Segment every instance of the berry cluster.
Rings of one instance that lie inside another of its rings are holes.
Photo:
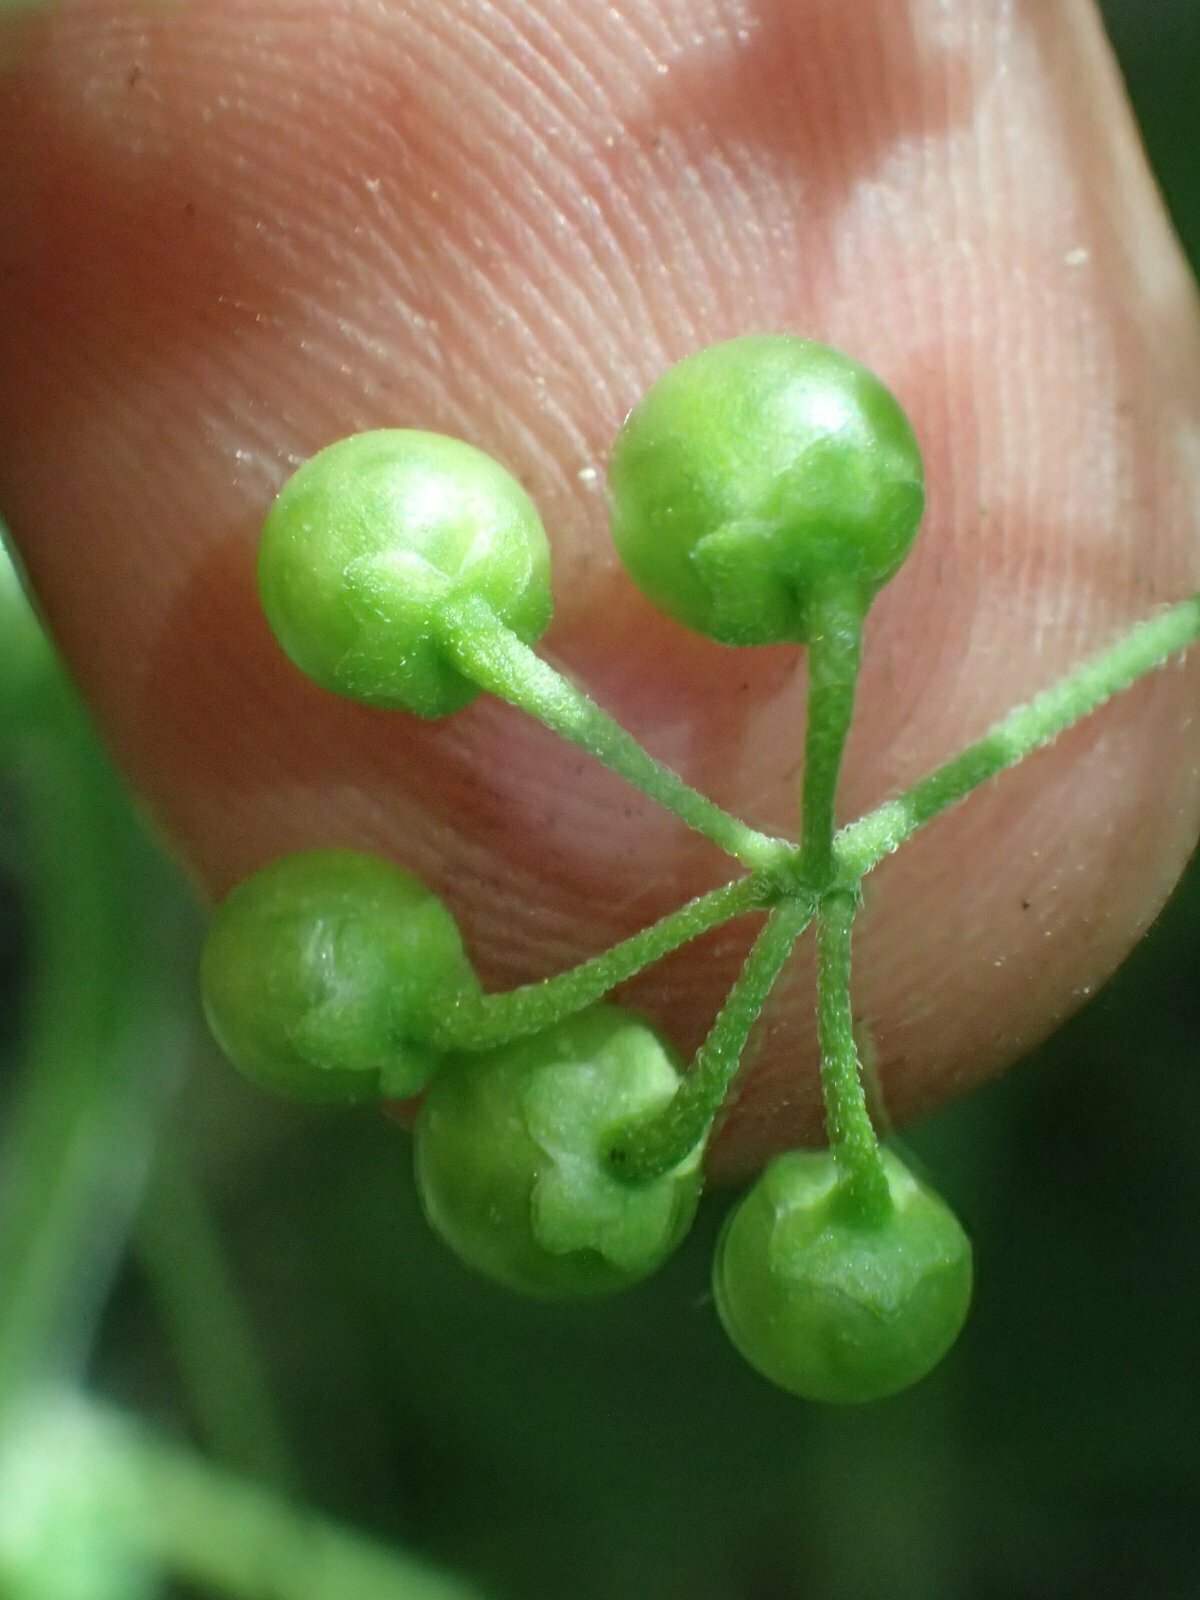
[[[384,430],[351,437],[320,452],[285,485],[266,521],[258,568],[263,605],[277,639],[299,669],[336,694],[429,718],[454,714],[485,690],[531,714],[645,791],[741,864],[742,874],[570,972],[502,994],[483,993],[449,910],[396,864],[338,849],[277,859],[237,887],[219,911],[203,954],[205,1010],[222,1049],[255,1082],[318,1102],[423,1096],[414,1134],[417,1182],[428,1221],[467,1264],[532,1296],[595,1296],[626,1287],[656,1270],[686,1235],[702,1189],[704,1148],[733,1086],[750,1032],[802,932],[816,921],[819,1032],[829,1149],[779,1156],[732,1212],[719,1241],[713,1279],[718,1313],[733,1343],[757,1370],[796,1395],[843,1403],[891,1395],[929,1372],[954,1341],[969,1308],[971,1245],[947,1206],[876,1140],[864,1093],[850,1006],[851,933],[863,876],[919,827],[1200,635],[1200,597],[1158,615],[877,812],[835,834],[835,791],[853,707],[866,610],[908,555],[924,509],[923,469],[912,429],[892,393],[843,353],[794,336],[756,336],[708,347],[668,371],[630,414],[615,443],[609,470],[614,542],[629,573],[655,604],[687,626],[728,645],[800,642],[808,647],[808,713],[798,842],[760,834],[689,787],[533,651],[551,616],[548,545],[535,506],[508,471],[469,444],[426,432]],[[698,1055],[686,1070],[649,1023],[604,998],[621,982],[709,928],[755,912],[764,924]]]

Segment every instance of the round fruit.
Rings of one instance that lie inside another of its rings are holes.
[[[868,1401],[895,1394],[929,1372],[953,1344],[968,1311],[972,1279],[971,1245],[957,1220],[939,1197],[918,1181],[895,1155],[882,1153],[892,1206],[874,1226],[848,1220],[849,1208],[841,1204],[836,1161],[830,1152],[792,1152],[776,1158],[727,1220],[717,1247],[713,1286],[719,1314],[728,1336],[751,1365],[781,1387],[803,1398],[839,1403]]]
[[[633,579],[654,603],[688,627],[734,646],[806,640],[820,627],[820,599],[833,588],[864,614],[878,588],[896,573],[912,546],[924,505],[923,468],[912,428],[895,397],[873,374],[836,349],[795,336],[744,337],[705,348],[671,368],[632,410],[615,443],[609,474],[614,543]]]
[[[457,600],[480,600],[526,644],[538,640],[550,620],[549,550],[537,510],[517,480],[491,457],[460,440],[421,431],[383,430],[355,435],[321,450],[286,483],[266,520],[259,556],[259,587],[268,621],[286,653],[306,674],[328,689],[364,703],[435,717],[463,708],[478,689],[447,661],[442,643],[448,610]]]
[[[424,1209],[433,1227],[468,1266],[505,1285],[538,1297],[587,1296],[619,1290],[654,1271],[674,1249],[689,1228],[701,1187],[699,1149],[663,1177],[637,1185],[619,1179],[608,1158],[615,1140],[633,1121],[654,1116],[671,1100],[680,1080],[669,1050],[647,1024],[615,1006],[601,1005],[538,1034],[487,1052],[453,1057],[437,1072],[423,1102],[414,1134],[417,1180]]]
[[[212,1031],[223,1051],[249,1078],[270,1089],[313,1101],[342,1102],[411,1096],[425,1087],[439,1056],[427,1043],[431,1020],[478,987],[453,918],[437,898],[406,871],[373,856],[341,849],[292,854],[272,862],[236,887],[219,910],[204,946],[201,973],[203,1000]]]

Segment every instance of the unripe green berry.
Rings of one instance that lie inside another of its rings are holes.
[[[609,480],[614,544],[633,579],[656,605],[686,625],[723,643],[741,645],[807,641],[820,626],[820,596],[833,588],[865,613],[877,589],[896,573],[910,550],[924,507],[923,468],[912,428],[894,396],[873,374],[836,349],[791,335],[743,337],[703,349],[669,369],[630,413],[614,445]]]
[[[447,607],[460,600],[482,600],[525,644],[537,641],[550,620],[549,549],[536,508],[517,480],[491,457],[460,440],[422,431],[382,430],[351,436],[320,451],[286,483],[267,518],[259,555],[259,586],[267,618],[285,652],[300,669],[327,689],[368,704],[435,717],[461,709],[476,696],[478,689],[447,661],[441,639]]]
[[[211,1030],[225,1054],[250,1079],[269,1089],[315,1102],[340,1103],[413,1096],[425,1086],[439,1059],[427,1042],[432,1021],[479,989],[454,920],[441,902],[410,874],[379,858],[345,850],[321,850],[283,856],[236,886],[217,913],[204,947],[201,970],[203,1002]]]
[[[838,1183],[837,1163],[830,1152],[794,1152],[777,1157],[728,1218],[717,1247],[713,1280],[718,1314],[730,1339],[749,1363],[779,1386],[803,1398],[838,1403],[870,1401],[899,1392],[929,1372],[952,1345],[968,1312],[973,1265],[969,1241],[951,1210],[888,1150],[882,1155],[892,1204],[889,1214],[872,1225],[854,1219]]]
[[[701,1186],[699,1148],[669,1174],[638,1186],[617,1178],[608,1158],[614,1140],[631,1122],[657,1114],[674,1095],[680,1078],[670,1051],[646,1023],[613,1005],[602,1005],[564,1021],[543,1033],[484,1053],[454,1056],[437,1072],[424,1099],[415,1129],[416,1174],[422,1203],[430,1223],[466,1265],[497,1282],[537,1297],[589,1296],[617,1291],[653,1272],[681,1241],[692,1221]]]

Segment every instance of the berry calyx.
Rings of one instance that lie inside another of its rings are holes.
[[[537,1297],[591,1296],[620,1290],[653,1272],[680,1243],[691,1223],[701,1188],[699,1147],[673,1170],[646,1184],[627,1184],[615,1175],[608,1158],[614,1139],[632,1121],[657,1115],[674,1095],[680,1079],[672,1054],[648,1024],[615,1006],[603,1004],[533,1036],[485,1053],[453,1056],[437,1072],[422,1104],[414,1133],[418,1190],[429,1222],[467,1266],[509,1287]]]
[[[201,969],[202,998],[210,1027],[223,1052],[247,1077],[264,1087],[313,1102],[340,1103],[412,1096],[426,1085],[440,1056],[429,1044],[433,1023],[463,999],[477,997],[478,985],[453,918],[439,900],[409,873],[379,858],[343,849],[296,853],[274,861],[235,887],[218,911],[204,946]]]
[[[965,1319],[971,1296],[972,1263],[970,1243],[951,1210],[890,1151],[881,1152],[892,1205],[879,1220],[866,1225],[843,1200],[836,1159],[827,1152],[791,1152],[776,1159],[728,1218],[718,1243],[713,1278],[718,1313],[728,1336],[745,1359],[767,1378],[798,1397],[834,1403],[865,1402],[898,1393],[929,1372],[951,1347]]]
[[[537,510],[517,480],[494,459],[463,441],[417,430],[380,430],[351,436],[320,451],[284,485],[265,522],[257,569],[262,601],[271,628],[291,660],[319,684],[342,695],[376,706],[436,717],[460,710],[480,692],[449,660],[443,645],[445,615],[455,602],[478,599],[525,644],[538,640],[550,620],[549,549]]]
[[[831,591],[865,613],[877,589],[897,572],[912,546],[924,505],[923,468],[912,428],[895,397],[872,373],[834,348],[787,334],[738,338],[703,349],[669,369],[635,406],[618,435],[609,469],[613,540],[631,577],[655,604],[684,624],[723,643],[739,645],[808,641],[820,624],[820,600]]]

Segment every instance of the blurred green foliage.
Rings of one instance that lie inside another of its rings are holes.
[[[1003,1081],[915,1129],[906,1142],[965,1220],[977,1245],[979,1296],[964,1337],[943,1368],[909,1395],[855,1412],[824,1411],[788,1401],[746,1369],[721,1336],[708,1298],[708,1261],[724,1200],[707,1203],[691,1242],[657,1281],[599,1309],[531,1306],[466,1277],[420,1222],[403,1135],[374,1116],[302,1113],[255,1094],[204,1050],[176,1106],[177,1135],[217,1217],[288,1451],[314,1504],[477,1577],[487,1594],[519,1600],[909,1600],[1172,1600],[1200,1593],[1200,1383],[1197,1378],[1200,1184],[1200,870],[1193,868],[1169,910],[1117,979],[1050,1043]],[[1105,7],[1165,195],[1195,262],[1200,256],[1200,12],[1193,0],[1113,0]],[[170,1308],[187,1289],[156,1272],[152,1250],[126,1259],[95,1347],[90,1380],[101,1393],[202,1442],[213,1419]],[[0,900],[0,994],[9,1017],[23,988],[18,831],[5,821],[7,888]],[[0,1044],[11,1059],[16,1030],[4,1024]]]

